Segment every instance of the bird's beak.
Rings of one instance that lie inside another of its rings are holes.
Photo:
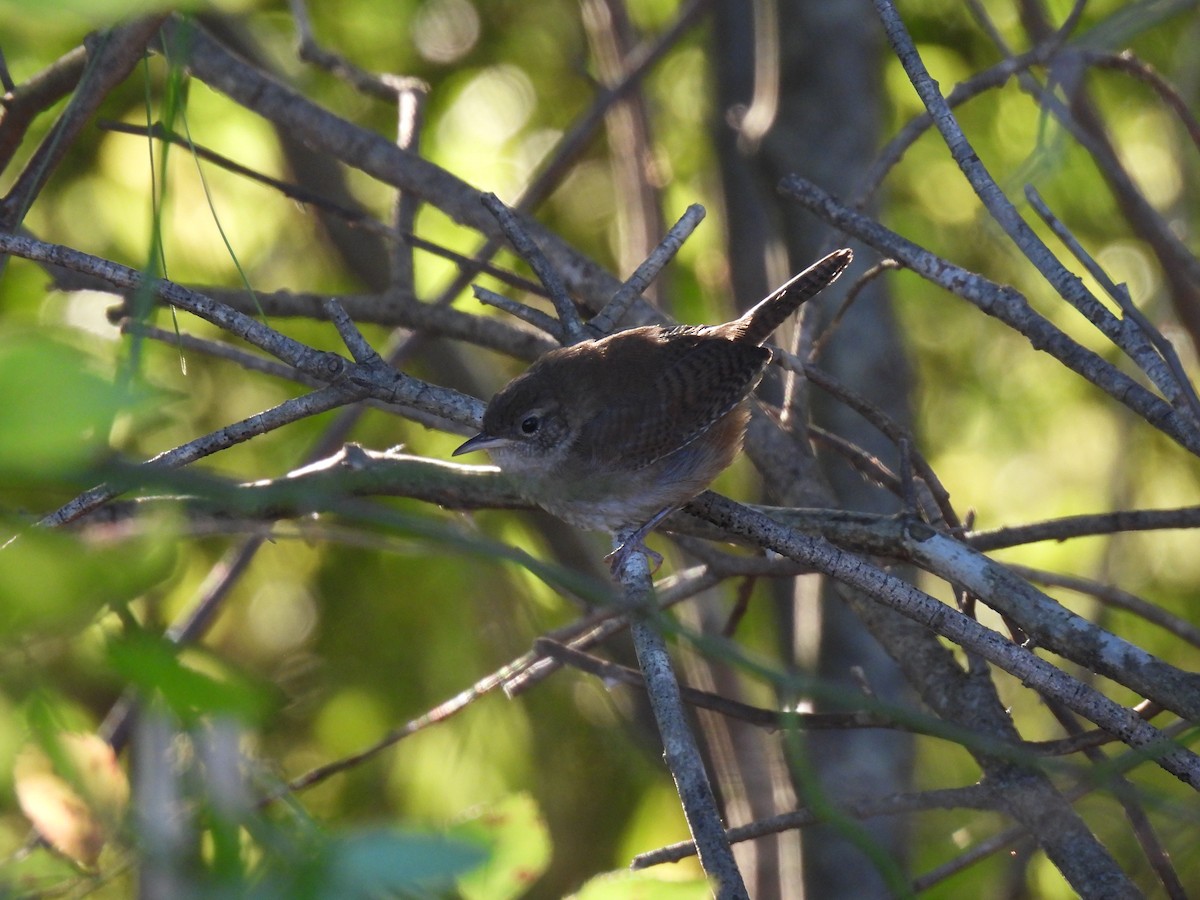
[[[495,437],[485,432],[481,432],[469,439],[453,451],[452,456],[456,456],[480,450],[487,450],[509,443],[506,438]]]

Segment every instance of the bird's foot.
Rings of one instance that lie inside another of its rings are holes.
[[[655,575],[665,561],[662,555],[646,547],[644,542],[646,537],[665,519],[678,508],[671,506],[662,509],[641,526],[629,533],[622,531],[617,534],[618,540],[624,535],[622,542],[615,550],[603,559],[609,563],[612,574],[617,576],[628,560],[634,553],[643,553],[651,564],[650,574]]]
[[[650,574],[654,576],[661,567],[665,558],[660,554],[646,547],[642,538],[635,534],[626,540],[618,547],[604,557],[604,561],[609,563],[611,572],[614,576],[618,575],[633,554],[638,553],[644,554],[650,563]]]

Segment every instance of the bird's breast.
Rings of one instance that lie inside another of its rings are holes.
[[[613,531],[625,526],[642,524],[664,508],[681,506],[703,491],[733,461],[740,449],[748,414],[743,406],[739,406],[690,443],[647,465],[636,467],[624,465],[619,458],[600,464],[569,459],[537,480],[531,500],[558,517],[577,527]]]

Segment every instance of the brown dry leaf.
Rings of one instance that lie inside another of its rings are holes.
[[[130,785],[110,746],[94,734],[62,734],[58,739],[71,771],[56,773],[51,761],[40,746],[28,745],[18,756],[14,769],[14,785],[21,809],[37,830],[55,849],[84,866],[94,867],[108,834],[119,821],[128,803]]]

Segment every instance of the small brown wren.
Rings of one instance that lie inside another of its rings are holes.
[[[497,393],[485,409],[482,431],[455,449],[453,456],[484,449],[502,470],[525,477],[527,498],[576,527],[617,531],[640,526],[610,558],[614,573],[631,553],[646,550],[642,541],[664,518],[703,491],[739,452],[750,413],[744,401],[756,386],[773,354],[761,344],[804,302],[831,284],[852,261],[852,251],[844,249],[833,252],[788,282],[736,320],[713,326],[639,327],[549,351]]]

